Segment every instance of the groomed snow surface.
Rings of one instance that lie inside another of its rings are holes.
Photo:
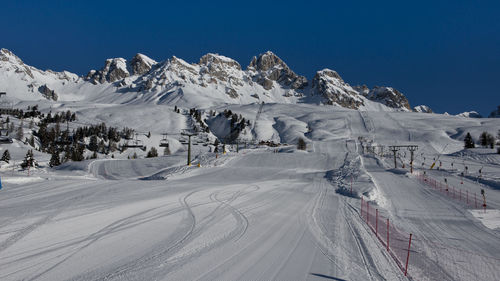
[[[171,136],[171,143],[178,145],[173,155],[149,159],[126,160],[126,155],[116,155],[118,159],[103,159],[65,164],[57,169],[43,168],[31,170],[30,174],[5,164],[0,168],[3,187],[0,191],[0,280],[409,280],[500,280],[500,235],[498,211],[500,207],[500,157],[491,150],[481,149],[462,151],[462,138],[468,132],[477,137],[481,131],[497,132],[500,121],[492,119],[471,119],[433,114],[394,112],[363,112],[337,108],[308,105],[265,104],[254,133],[258,138],[291,144],[275,148],[241,145],[238,154],[232,146],[229,153],[216,155],[203,146],[194,146],[194,166],[186,167],[186,150]],[[113,106],[91,107],[76,103],[71,105],[83,122],[109,120],[109,125],[136,127],[152,133],[152,140],[159,141],[162,132],[186,129],[186,118],[172,114],[173,110],[170,106]],[[361,148],[367,139],[375,145],[419,144],[414,165],[419,172],[426,171],[427,175],[473,193],[485,189],[488,203],[486,212],[456,201],[422,183],[400,165],[409,161],[409,152],[400,151],[397,170],[390,155],[372,154]],[[366,200],[403,233],[412,233],[418,248],[411,249],[409,277],[405,277],[394,259],[360,216],[360,197]],[[259,104],[215,107],[219,112],[227,108],[253,121]],[[307,141],[307,151],[296,151],[295,144],[300,136]],[[22,148],[2,144],[2,150],[9,149],[13,155],[23,155]],[[428,170],[429,166],[441,152],[441,169]],[[469,171],[463,182],[460,174],[467,164]],[[477,172],[482,167],[481,181]]]

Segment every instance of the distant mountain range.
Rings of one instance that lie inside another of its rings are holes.
[[[43,71],[23,63],[21,59],[7,49],[0,49],[0,91],[8,92],[8,97],[17,100],[34,100],[43,99],[69,101],[86,101],[100,103],[117,103],[136,104],[140,103],[165,104],[193,107],[201,107],[222,104],[278,103],[305,103],[330,105],[353,109],[419,112],[433,113],[428,106],[418,106],[412,109],[407,98],[399,91],[391,87],[349,86],[335,70],[326,69],[317,71],[310,82],[306,77],[297,74],[282,60],[276,55],[269,51],[252,58],[245,70],[236,60],[221,55],[209,53],[201,57],[198,63],[189,63],[174,56],[162,62],[158,62],[142,54],[135,55],[132,59],[116,58],[107,59],[101,69],[89,71],[87,75],[81,77],[68,71],[56,72],[49,70]]]

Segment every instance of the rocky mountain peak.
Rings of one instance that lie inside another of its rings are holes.
[[[343,80],[336,71],[328,69],[324,69],[317,72],[312,81],[312,94],[321,96],[326,104],[337,104],[343,107],[354,109],[358,109],[360,106],[364,105],[364,101],[354,89],[346,83]]]
[[[257,71],[268,71],[269,69],[277,67],[278,68],[289,69],[285,62],[272,52],[268,51],[262,54],[261,54],[257,57],[254,56],[248,67],[249,68],[255,69]]]
[[[95,84],[108,82],[111,83],[129,76],[130,73],[127,67],[127,61],[123,58],[114,58],[110,59],[106,59],[104,66],[101,70],[98,71],[92,70],[88,73],[85,79]]]
[[[265,53],[261,54],[257,57],[254,56],[247,69],[251,73],[252,79],[261,85],[267,90],[273,89],[273,81],[277,81],[281,86],[293,89],[303,89],[308,83],[307,79],[303,76],[299,76],[288,67],[286,63],[273,53],[270,50]]]
[[[9,50],[4,48],[1,48],[0,51],[0,61],[9,61],[14,63],[23,64],[24,64],[22,60]]]
[[[395,89],[391,87],[382,87],[376,86],[369,92],[368,97],[369,99],[384,104],[389,107],[393,108],[400,109],[407,111],[411,111],[410,105],[406,97],[402,93]]]
[[[6,70],[7,71],[11,69],[12,69],[17,73],[23,73],[30,77],[32,80],[34,77],[30,67],[24,64],[24,62],[18,57],[13,53],[7,49],[2,48],[1,50],[0,48],[0,68],[2,68]]]
[[[153,66],[157,64],[157,62],[143,54],[137,53],[132,59],[130,62],[130,67],[132,71],[133,75],[141,75],[145,74],[150,71]]]
[[[200,58],[199,65],[201,66],[205,66],[212,69],[217,68],[221,68],[225,67],[230,68],[234,68],[238,70],[242,70],[240,64],[236,61],[232,59],[218,54],[208,53]]]

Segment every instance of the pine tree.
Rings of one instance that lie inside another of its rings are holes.
[[[471,148],[475,148],[475,144],[472,138],[472,137],[469,132],[468,132],[465,137],[464,140],[464,146],[466,149]]]
[[[1,161],[3,161],[7,163],[9,163],[10,159],[11,159],[10,154],[11,153],[7,150],[5,150],[2,156]]]
[[[20,124],[16,132],[16,134],[15,138],[18,140],[22,140],[23,134],[24,134],[23,129],[21,124]]]
[[[155,147],[151,147],[150,151],[147,153],[146,157],[148,158],[157,157],[158,155],[157,149]]]
[[[32,147],[35,147],[35,140],[33,135],[31,135],[30,140],[29,138],[28,142]]]
[[[306,144],[303,138],[299,138],[298,141],[297,145],[297,149],[302,150],[306,150]]]
[[[51,158],[49,162],[49,165],[50,167],[59,166],[61,163],[59,155],[59,152],[56,150],[54,150],[51,156]]]
[[[92,135],[90,138],[89,144],[88,146],[89,150],[93,151],[97,151],[98,149],[98,140],[96,135]]]
[[[481,145],[481,146],[486,147],[494,145],[494,137],[490,134],[488,132],[484,131],[485,132],[482,132],[480,136],[479,141]]]
[[[22,164],[21,165],[22,168],[24,169],[28,167],[33,167],[35,162],[34,155],[33,156],[33,152],[30,148],[30,150],[28,150]]]

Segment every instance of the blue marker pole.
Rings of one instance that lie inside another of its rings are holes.
[[[0,179],[0,191],[2,189],[1,178]]]

